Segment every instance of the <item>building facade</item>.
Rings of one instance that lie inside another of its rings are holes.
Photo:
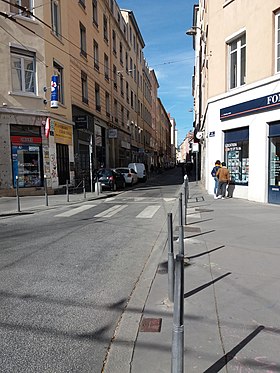
[[[170,127],[166,123],[166,114],[162,102],[158,110],[157,89],[154,90],[155,73],[150,70],[143,52],[145,44],[133,12],[129,10],[121,10],[115,0],[71,0],[67,1],[53,0],[49,2],[29,0],[20,3],[15,0],[11,0],[11,4],[2,2],[0,8],[3,13],[0,18],[1,26],[0,64],[3,78],[0,90],[1,103],[0,108],[0,136],[1,140],[0,172],[0,193],[14,195],[17,183],[24,193],[30,194],[42,192],[45,182],[52,192],[63,187],[68,183],[78,186],[85,178],[87,189],[93,189],[94,171],[100,167],[111,167],[126,166],[131,162],[143,162],[149,166],[157,161],[160,155],[162,161],[170,158]]]
[[[196,61],[194,79],[195,134],[199,133],[201,156],[201,176],[209,193],[213,193],[213,180],[211,176],[211,170],[216,160],[225,161],[230,171],[234,190],[234,197],[265,203],[280,204],[280,102],[279,98],[280,64],[280,13],[279,2],[275,0],[246,2],[239,0],[213,0],[201,1],[194,8],[194,25],[193,30]]]

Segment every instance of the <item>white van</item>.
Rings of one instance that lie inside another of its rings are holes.
[[[146,171],[145,166],[143,163],[129,163],[128,166],[128,168],[130,168],[134,169],[137,174],[139,181],[144,181],[144,183],[147,179]]]

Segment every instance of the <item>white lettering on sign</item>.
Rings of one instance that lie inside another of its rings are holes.
[[[274,104],[280,102],[280,94],[273,94],[275,95],[268,96],[267,99],[267,105]]]

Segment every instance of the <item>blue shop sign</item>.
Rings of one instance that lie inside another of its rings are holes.
[[[220,109],[220,120],[225,120],[234,118],[255,113],[261,111],[268,110],[280,107],[280,93],[275,93],[270,95],[248,101],[235,105]]]

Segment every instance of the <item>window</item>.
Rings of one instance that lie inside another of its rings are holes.
[[[57,0],[51,0],[51,14],[52,30],[54,34],[58,37],[61,37],[61,27],[60,8],[60,2]]]
[[[118,123],[118,103],[116,99],[114,99],[114,110],[115,122]]]
[[[126,52],[125,55],[125,67],[127,74],[128,72],[128,52]]]
[[[15,6],[18,5],[24,7],[31,11],[32,11],[33,7],[33,0],[11,0],[10,3],[11,3],[10,8],[10,12],[14,14],[20,15],[22,16],[31,18],[31,15],[22,10]],[[13,5],[14,4],[16,5]]]
[[[120,74],[120,85],[121,95],[124,96],[124,83],[123,76],[124,75]]]
[[[240,38],[236,39],[229,44],[228,43],[229,51],[229,68],[230,78],[229,76],[230,81],[229,83],[230,89],[238,87],[245,84],[246,74],[246,36],[244,33]]]
[[[129,102],[129,85],[127,81],[126,83],[126,98],[128,104]]]
[[[87,105],[88,103],[88,86],[87,75],[86,73],[82,71],[81,74],[82,93],[82,102],[86,103]]]
[[[21,92],[36,93],[35,84],[35,53],[29,52],[25,50],[15,49],[17,48],[11,48],[11,58],[12,88],[13,92]]]
[[[108,42],[108,20],[105,14],[103,16],[103,35],[106,42]]]
[[[133,69],[132,65],[133,66],[132,58],[130,56],[130,72],[129,70],[131,77],[132,75]]]
[[[97,27],[98,25],[98,15],[97,4],[97,0],[92,0],[92,4],[93,16],[93,22]]]
[[[94,40],[93,46],[94,60],[94,68],[99,71],[99,48],[98,43]]]
[[[131,92],[131,101],[130,99],[131,103],[131,108],[135,107],[134,106],[133,104],[134,100],[133,102],[134,98],[134,95],[132,89]]]
[[[95,84],[95,98],[96,110],[100,112],[101,111],[100,96],[100,87],[96,82]]]
[[[121,123],[123,127],[124,125],[124,108],[125,107],[121,106]]]
[[[59,82],[58,97],[58,101],[62,104],[64,104],[64,81],[63,68],[60,64],[55,61],[53,61],[54,74],[58,76],[59,78]]]
[[[275,21],[275,29],[276,35],[275,33],[276,49],[276,72],[280,72],[280,12],[276,14]]]
[[[109,81],[109,60],[108,56],[104,53],[104,75],[106,80]]]
[[[249,127],[246,127],[233,130],[225,131],[225,161],[229,170],[232,182],[237,185],[248,185],[249,173]]]
[[[105,97],[106,113],[107,117],[110,117],[110,96],[108,92],[105,93]]]
[[[116,51],[116,34],[114,30],[112,32],[112,38],[113,52],[115,56],[117,52]]]
[[[82,25],[84,24],[80,23],[80,51],[81,55],[84,55],[82,56],[87,57],[86,46],[86,28]]]
[[[79,0],[79,4],[85,9],[86,5],[85,2],[85,0]]]
[[[121,40],[120,42],[120,62],[122,66],[123,64],[123,46]]]
[[[114,13],[114,0],[110,0],[110,8],[112,13]]]
[[[136,83],[137,77],[136,65],[134,63],[133,73],[134,77],[134,80]]]
[[[113,76],[114,84],[114,88],[117,89],[117,69],[115,65],[113,65]]]

